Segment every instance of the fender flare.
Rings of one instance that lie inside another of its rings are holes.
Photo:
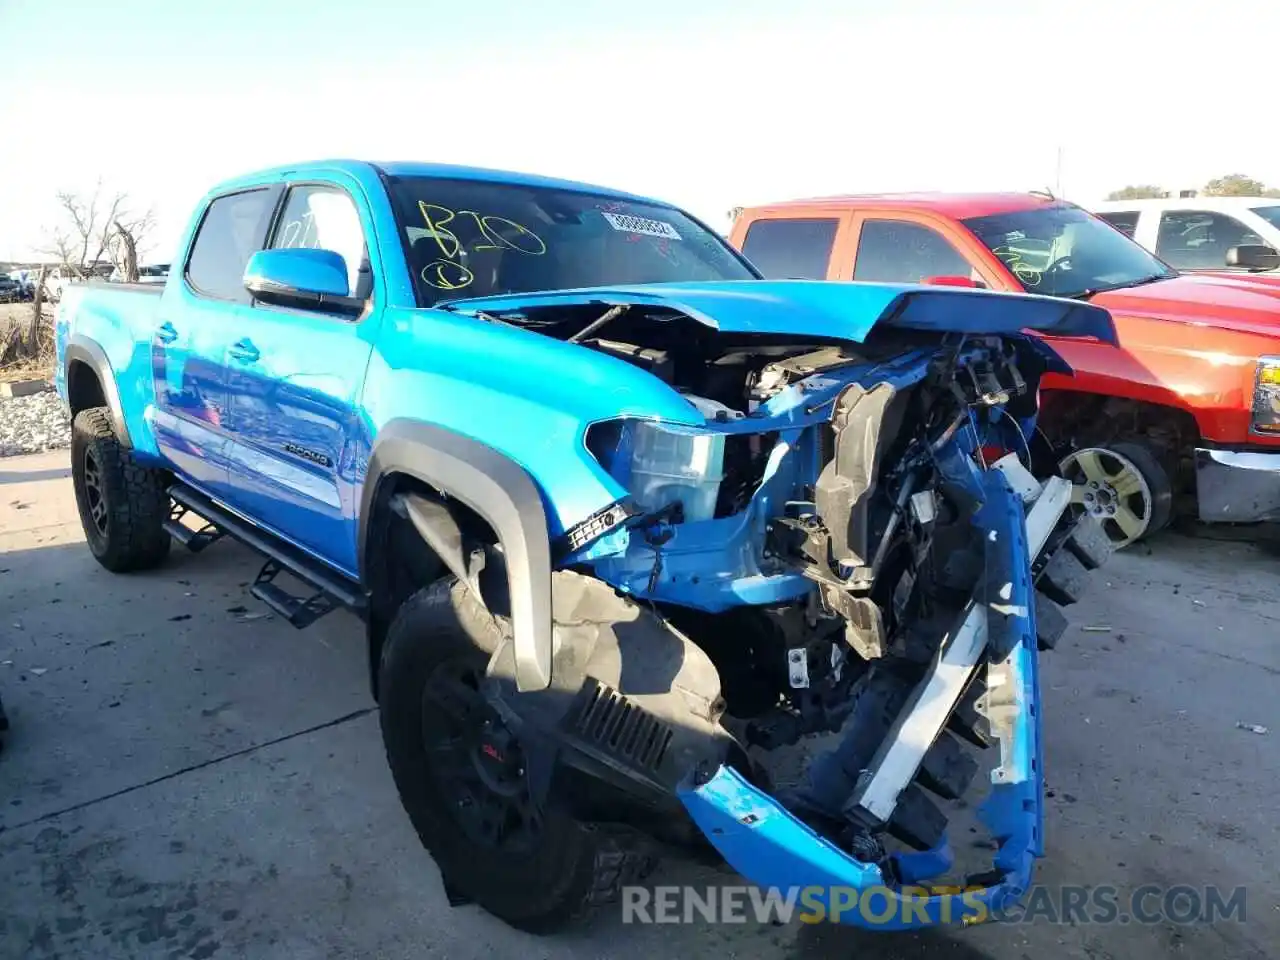
[[[63,373],[67,387],[67,401],[71,400],[71,370],[73,362],[82,362],[94,371],[101,386],[118,442],[125,448],[132,448],[132,443],[125,420],[114,372],[103,348],[95,341],[81,334],[72,334],[65,348]]]
[[[552,658],[551,552],[546,515],[538,485],[520,465],[492,447],[436,425],[405,419],[394,419],[377,432],[361,496],[358,542],[362,581],[365,577],[368,529],[379,486],[385,476],[394,472],[411,476],[473,510],[491,525],[502,547],[507,571],[517,689],[521,691],[544,690],[550,686]]]

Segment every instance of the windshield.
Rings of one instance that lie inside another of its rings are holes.
[[[1177,275],[1175,271],[1108,224],[1075,206],[1053,205],[1029,210],[968,219],[964,223],[1005,265],[1027,292],[1060,297],[1081,297],[1104,290],[1126,287]]]
[[[402,177],[390,179],[390,188],[419,303],[427,307],[441,300],[537,291],[624,284],[755,279],[755,274],[720,237],[676,209],[571,191],[489,181]]]
[[[1264,219],[1273,226],[1280,227],[1280,205],[1265,206],[1252,208],[1253,212]]]

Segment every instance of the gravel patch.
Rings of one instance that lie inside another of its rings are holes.
[[[0,399],[0,457],[34,453],[70,446],[70,417],[65,405],[53,388],[27,397]]]

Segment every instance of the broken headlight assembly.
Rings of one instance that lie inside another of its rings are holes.
[[[721,484],[725,477],[725,457],[726,435],[700,426],[690,426],[643,419],[626,419],[609,424],[610,429],[589,438],[588,447],[610,474],[626,488],[630,502],[642,515],[654,515],[680,504],[680,514],[684,522],[708,521],[714,517]],[[691,404],[710,420],[724,421],[740,418],[742,414],[714,401],[687,395]]]
[[[1280,356],[1265,356],[1260,358],[1256,369],[1252,413],[1252,429],[1259,434],[1280,437]]]

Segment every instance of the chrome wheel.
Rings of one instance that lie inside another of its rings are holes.
[[[107,532],[108,511],[104,495],[101,469],[91,449],[86,448],[84,452],[83,465],[83,480],[86,503],[90,516],[95,528],[100,535],[105,536]]]
[[[1142,537],[1151,526],[1155,505],[1151,488],[1139,467],[1129,457],[1108,448],[1092,447],[1076,451],[1063,459],[1060,465],[1063,475],[1074,483],[1072,501],[1098,520],[1117,548],[1126,546]]]

